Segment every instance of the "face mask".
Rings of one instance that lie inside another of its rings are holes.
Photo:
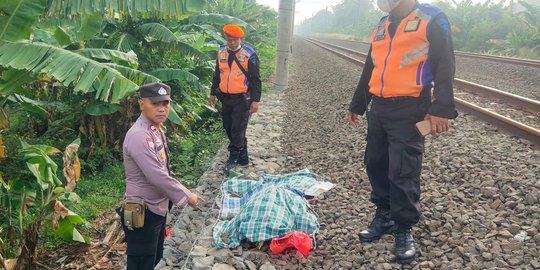
[[[380,9],[384,12],[389,13],[395,8],[397,7],[400,1],[395,2],[392,0],[377,0],[377,4],[379,8]]]

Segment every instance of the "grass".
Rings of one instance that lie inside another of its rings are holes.
[[[82,199],[81,203],[70,205],[70,209],[71,209],[85,219],[90,220],[94,218],[102,212],[111,210],[120,200],[125,190],[125,182],[124,171],[121,163],[118,162],[106,168],[99,174],[92,176],[81,176],[81,179],[78,183],[75,191]]]

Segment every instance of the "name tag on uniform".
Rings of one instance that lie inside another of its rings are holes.
[[[418,30],[419,25],[421,21],[420,19],[413,19],[415,20],[411,20],[407,21],[404,31],[405,32],[413,32]]]
[[[385,37],[385,26],[383,25],[379,25],[381,26],[377,26],[377,30],[374,40],[375,41],[383,40]]]

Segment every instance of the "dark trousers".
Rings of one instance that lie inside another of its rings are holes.
[[[127,242],[127,270],[153,270],[163,256],[164,241],[166,221],[166,216],[164,217],[156,214],[146,209],[145,216],[144,226],[141,228],[130,230],[124,225],[124,219],[122,211],[118,211],[120,215],[123,229],[125,233]]]
[[[247,149],[246,131],[250,115],[249,109],[250,105],[249,103],[243,95],[232,95],[230,96],[225,96],[222,101],[222,112],[223,126],[229,139],[229,151],[237,153]]]
[[[424,146],[424,138],[420,136],[414,124],[424,119],[429,105],[429,99],[407,98],[392,100],[383,100],[375,98],[368,114],[368,124],[367,147],[365,155],[365,163],[368,175],[372,188],[371,201],[379,207],[390,210],[392,218],[400,225],[411,226],[418,222],[421,214],[419,201],[420,195],[420,176]]]

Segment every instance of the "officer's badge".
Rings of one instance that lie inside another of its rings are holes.
[[[377,29],[376,34],[374,40],[375,41],[383,40],[385,37],[385,27],[384,25],[381,25],[377,26]]]
[[[411,20],[407,21],[404,31],[405,32],[413,32],[418,30],[419,25],[421,21],[420,19],[416,18],[413,20]]]
[[[227,56],[225,52],[221,53],[220,54],[220,62],[227,62]]]
[[[238,59],[240,62],[244,62],[246,57],[244,55],[240,55],[238,58]]]
[[[158,94],[161,95],[166,95],[167,93],[167,91],[162,87],[158,90]]]

